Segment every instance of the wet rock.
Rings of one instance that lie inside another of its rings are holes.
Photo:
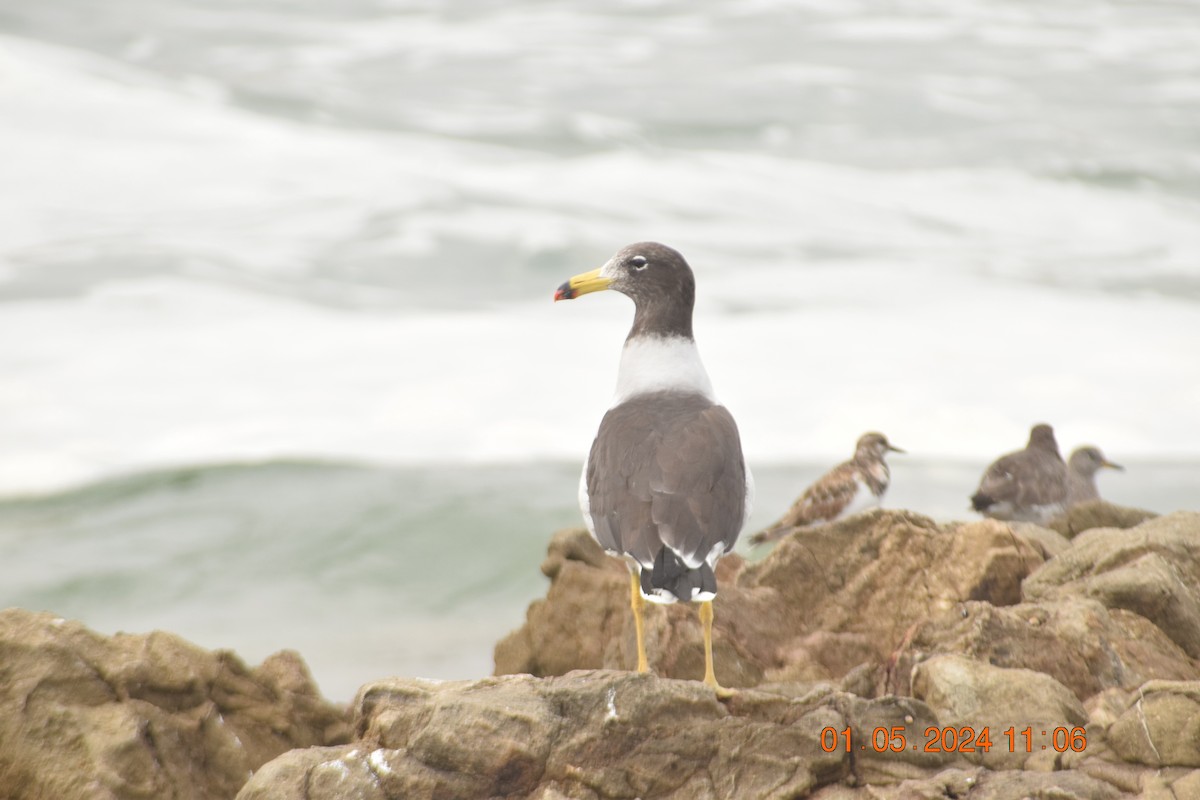
[[[233,796],[255,769],[287,750],[347,740],[349,730],[342,711],[321,699],[301,659],[292,652],[278,653],[253,670],[228,652],[207,652],[169,633],[99,635],[78,624],[46,614],[10,609],[0,612],[0,798],[208,798]]]
[[[1151,519],[1131,529],[1096,528],[1077,536],[1070,549],[1047,563],[1026,579],[1023,590],[1026,599],[1045,600],[1074,596],[1091,596],[1109,608],[1129,610],[1151,621],[1194,659],[1200,655],[1200,512],[1177,512],[1170,515]]]

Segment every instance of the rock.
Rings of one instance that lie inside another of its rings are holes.
[[[966,800],[1112,800],[1123,796],[1121,792],[1110,785],[1086,775],[1073,773],[990,772],[981,768],[970,769],[950,768],[930,777],[905,781],[897,786],[881,787],[870,786],[858,788],[843,786],[828,786],[812,795],[812,800],[946,800],[951,797]]]
[[[321,699],[303,662],[292,652],[277,653],[256,669],[250,669],[229,652],[207,652],[169,633],[104,637],[78,624],[48,614],[9,609],[0,612],[0,798],[178,798],[182,800],[232,796],[259,766],[290,749],[347,740],[349,729],[342,711]]]
[[[830,703],[846,721],[851,730],[853,758],[850,766],[855,784],[887,785],[926,775],[929,770],[941,767],[955,759],[952,753],[940,750],[927,750],[923,747],[925,730],[940,724],[931,707],[913,698],[892,696],[868,701],[852,695],[839,693],[830,697]]]
[[[1151,621],[1193,658],[1200,658],[1200,512],[1177,512],[1170,515],[1151,519],[1131,529],[1100,528],[1087,531],[1076,538],[1071,548],[1047,563],[1026,579],[1023,590],[1026,599],[1034,600],[1083,595],[1095,598],[1109,608],[1127,609]]]
[[[854,671],[879,664],[910,635],[913,627],[934,611],[948,609],[965,600],[978,600],[1003,605],[1019,602],[1022,580],[1044,562],[1043,550],[993,520],[943,526],[910,512],[876,510],[835,524],[792,534],[763,561],[748,566],[731,556],[720,563],[714,642],[717,677],[726,686],[743,687],[784,680],[838,680]],[[496,647],[496,674],[560,675],[579,668],[631,668],[636,661],[627,572],[621,563],[605,557],[584,530],[556,534],[542,570],[552,579],[546,598],[530,605],[525,625]],[[646,639],[651,668],[661,676],[696,679],[703,675],[700,627],[693,609],[682,605],[647,607]]]
[[[1107,737],[1110,747],[1125,760],[1154,767],[1178,766],[1200,768],[1200,681],[1151,681],[1131,695],[1129,707],[1109,728]]]
[[[1033,670],[1049,675],[1072,691],[1081,701],[1107,689],[1134,689],[1151,678],[1184,679],[1195,676],[1195,662],[1147,619],[1121,609],[1109,610],[1093,599],[1068,597],[1056,602],[1028,603],[1000,608],[981,602],[964,603],[952,611],[934,615],[917,628],[879,691],[907,694],[913,665],[934,654],[959,654],[999,667]]]
[[[914,696],[929,705],[947,732],[943,747],[957,752],[968,760],[992,768],[1013,768],[1023,765],[1046,750],[1055,751],[1052,733],[1055,729],[1082,730],[1088,718],[1078,699],[1063,685],[1041,672],[995,667],[960,655],[937,655],[919,664],[913,669],[912,690]],[[990,745],[973,740],[981,740],[986,729]],[[1023,739],[1019,732],[1032,728],[1030,736]]]
[[[1097,743],[1089,740],[1087,749],[1088,757],[1081,759],[1077,765],[1067,766],[1066,768],[1105,783],[1116,789],[1124,795],[1136,794],[1140,792],[1149,771],[1143,767],[1122,762],[1104,747],[1097,747]],[[1070,758],[1064,758],[1064,767],[1069,763]],[[1091,756],[1097,750],[1101,751],[1099,756]]]
[[[1070,540],[1056,531],[1028,522],[1009,522],[1010,528],[1015,535],[1027,541],[1036,549],[1045,560],[1055,557],[1068,549],[1071,545]]]
[[[363,686],[354,702],[355,728],[362,742],[341,747],[293,751],[276,760],[247,783],[237,800],[317,800],[322,797],[351,797],[666,798],[799,797],[849,774],[851,757],[842,748],[822,749],[822,731],[842,731],[850,723],[834,706],[850,699],[824,690],[800,698],[759,692],[743,692],[724,705],[704,685],[624,672],[582,671],[550,679],[514,675],[473,682],[438,683],[398,679]],[[316,782],[337,787],[336,793],[312,791]],[[912,708],[928,716],[928,710],[911,700]]]
[[[1200,770],[1192,770],[1180,776],[1172,782],[1171,787],[1176,800],[1182,800],[1182,798],[1200,798]]]
[[[1109,528],[1126,529],[1135,527],[1148,520],[1158,516],[1153,512],[1145,510],[1120,506],[1097,499],[1084,502],[1074,506],[1050,522],[1048,527],[1065,537],[1070,539],[1085,531],[1095,528]]]
[[[781,542],[768,558],[747,568],[740,583],[744,588],[775,589],[781,602],[793,609],[802,627],[812,630],[859,632],[885,644],[887,651],[903,640],[910,625],[936,608],[947,608],[964,600],[985,600],[1000,606],[1020,601],[1020,582],[1044,560],[1027,542],[1015,537],[1007,525],[991,520],[940,527],[926,517],[908,512],[878,510],[826,526],[795,534]]]
[[[970,800],[1063,800],[1115,800],[1123,795],[1114,787],[1081,773],[1061,772],[996,772],[983,774],[966,797]]]
[[[934,775],[906,780],[894,786],[883,788],[872,786],[862,787],[834,786],[826,787],[813,795],[813,800],[945,800],[949,798],[968,798],[986,773],[982,768],[965,769],[961,768],[947,768]]]
[[[770,670],[765,675],[766,680],[778,683],[828,681],[847,675],[858,665],[878,662],[881,657],[878,646],[866,635],[855,633],[836,633],[824,631],[817,632],[796,638],[780,651],[780,659],[785,663],[783,667]]]
[[[620,562],[607,556],[584,530],[570,530],[555,534],[541,570],[552,580],[546,599],[533,602],[529,608],[525,625],[499,642],[495,650],[496,673],[503,674],[559,675],[575,669],[592,669],[607,666],[627,666],[620,656],[620,642],[627,626],[625,618],[630,615],[628,572]],[[651,622],[657,618],[651,608],[647,621]]]

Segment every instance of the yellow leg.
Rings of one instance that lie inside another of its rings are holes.
[[[704,682],[714,690],[718,697],[727,698],[733,696],[734,692],[720,686],[716,679],[713,665],[712,644],[712,635],[713,611],[711,601],[704,601],[700,603],[699,616],[703,628],[705,661],[705,673]]]
[[[648,663],[645,650],[644,638],[643,615],[645,601],[641,593],[639,576],[636,571],[631,571],[631,605],[633,612],[635,624],[638,656],[637,669],[638,673],[645,673],[649,671]]]

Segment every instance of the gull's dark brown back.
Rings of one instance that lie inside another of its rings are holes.
[[[599,544],[610,552],[628,554],[649,569],[665,545],[690,566],[702,563],[719,543],[725,552],[732,549],[743,523],[746,497],[746,476],[736,424],[727,410],[699,395],[667,392],[640,395],[607,411],[589,456],[586,480],[590,512]]]

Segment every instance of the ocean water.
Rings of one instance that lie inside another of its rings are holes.
[[[0,499],[0,604],[46,608],[107,630],[161,627],[256,658],[286,645],[302,650],[326,692],[341,698],[382,673],[461,677],[488,672],[490,648],[545,586],[536,568],[551,530],[576,523],[576,473],[611,391],[630,303],[610,294],[551,304],[552,289],[630,241],[657,239],[682,250],[698,273],[697,338],[718,393],[736,416],[761,489],[754,525],[770,522],[810,477],[847,455],[860,432],[879,428],[912,454],[896,462],[890,504],[954,518],[989,460],[1022,444],[1031,422],[1052,421],[1064,448],[1093,442],[1130,470],[1101,477],[1106,496],[1161,511],[1200,506],[1200,17],[1195,3],[1058,0],[1047,2],[620,2],[589,9],[539,2],[360,0],[111,0],[101,16],[84,0],[0,1]]]

